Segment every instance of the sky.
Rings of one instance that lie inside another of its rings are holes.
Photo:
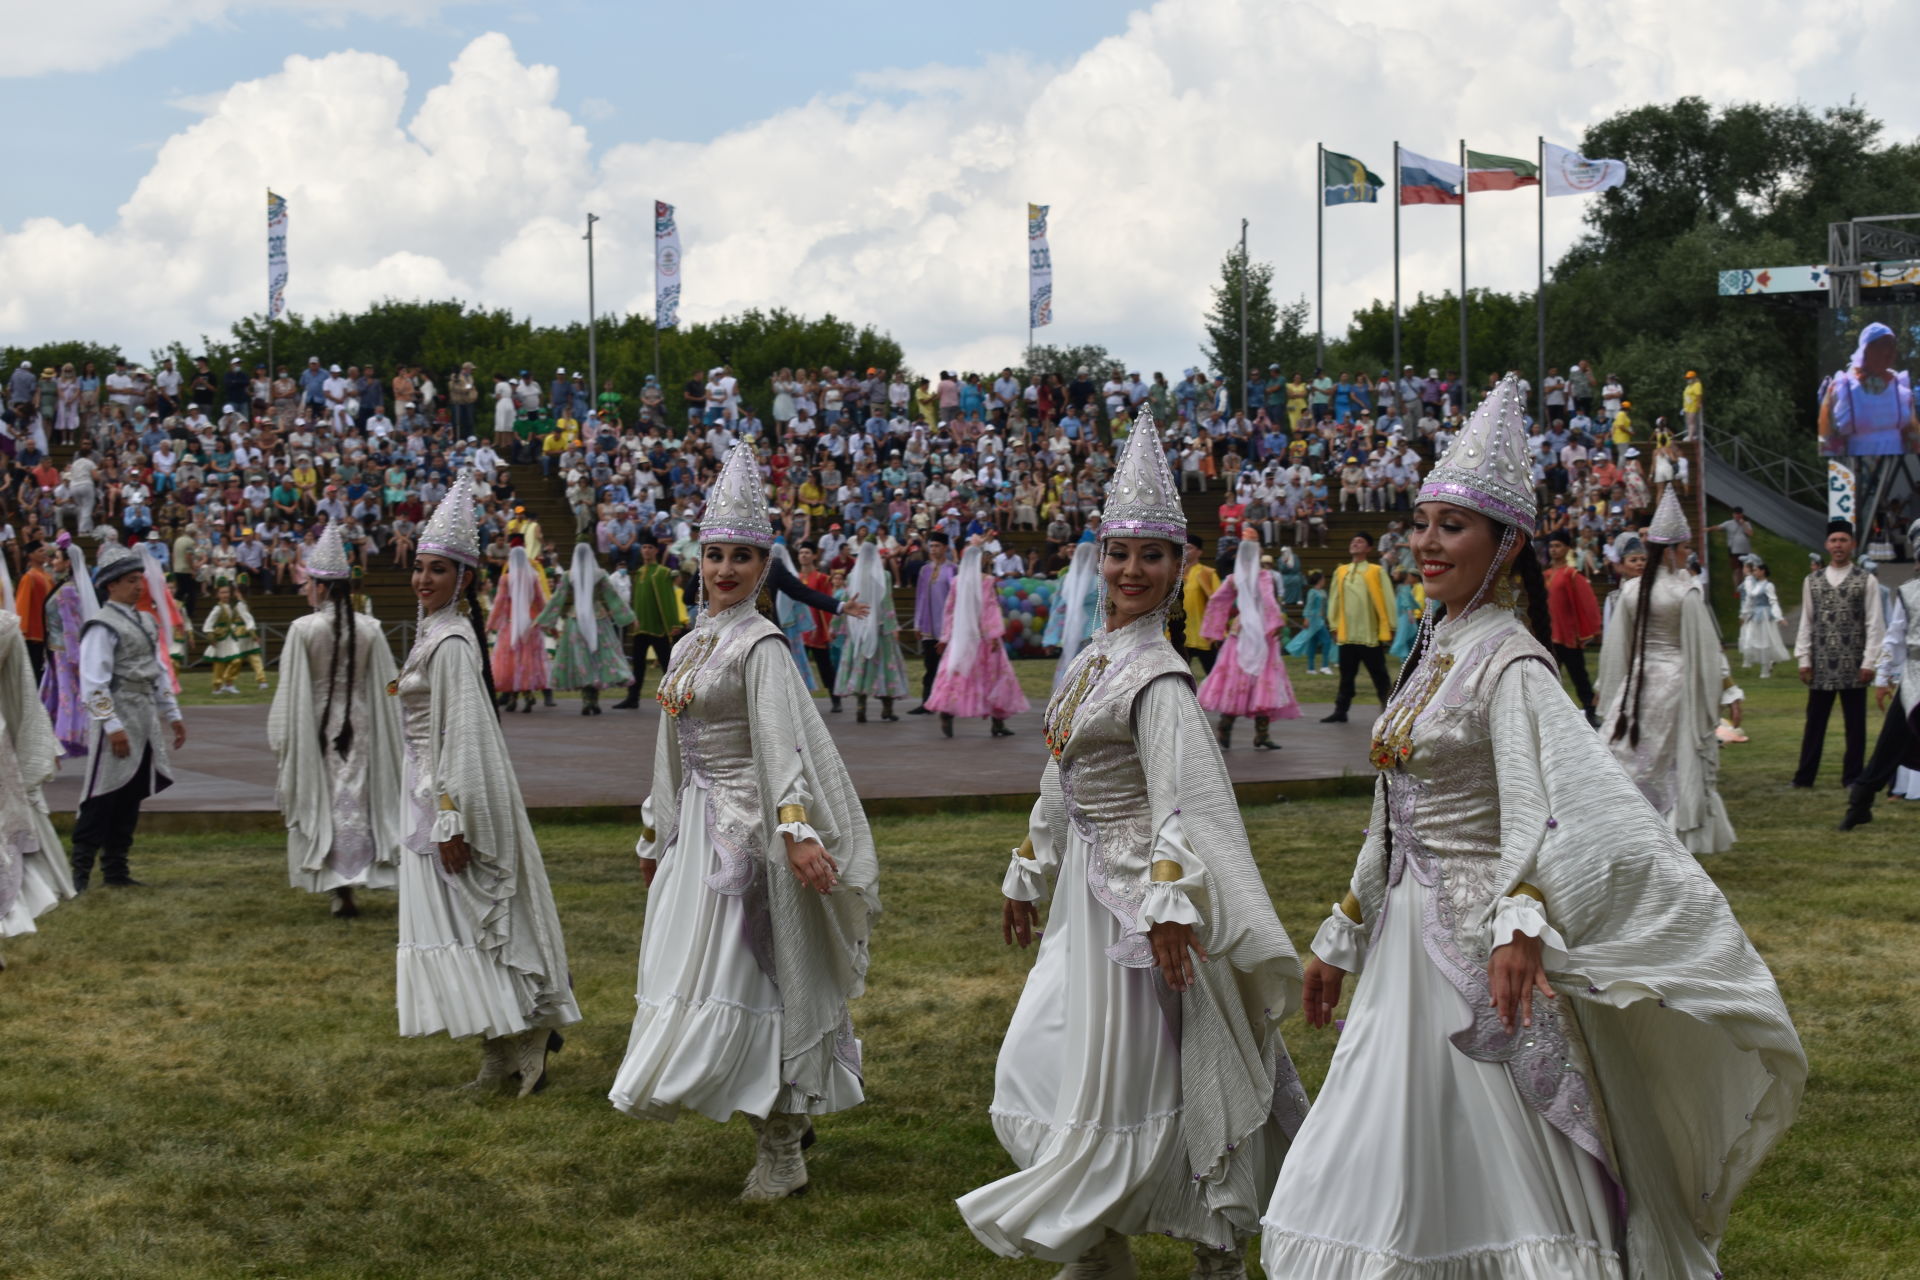
[[[559,324],[586,316],[584,214],[596,212],[596,291],[601,311],[652,311],[652,200],[675,203],[683,241],[683,321],[776,306],[874,324],[900,340],[914,368],[995,368],[1019,359],[1026,335],[1026,202],[1050,204],[1055,320],[1038,341],[1102,344],[1142,372],[1199,364],[1200,320],[1244,216],[1253,259],[1273,262],[1278,293],[1314,298],[1316,142],[1390,173],[1393,143],[1444,159],[1459,147],[1530,157],[1537,138],[1577,147],[1587,126],[1622,108],[1696,93],[1714,101],[1859,102],[1902,138],[1920,131],[1920,105],[1899,43],[1847,34],[1904,27],[1906,0],[1170,0],[1143,6],[1100,0],[972,0],[966,7],[820,0],[806,6],[726,0],[675,6],[583,0],[72,0],[60,5],[11,3],[0,97],[16,160],[0,193],[0,344],[91,338],[141,354],[265,309],[264,188],[290,200],[290,307],[304,315],[358,308],[382,297],[458,298]],[[1325,210],[1325,300],[1328,331],[1392,288],[1391,205]],[[1471,197],[1467,258],[1471,286],[1531,290],[1536,275],[1536,198],[1531,191]],[[1411,206],[1402,211],[1403,296],[1458,287],[1459,211]],[[1546,202],[1548,263],[1581,233],[1582,199]]]

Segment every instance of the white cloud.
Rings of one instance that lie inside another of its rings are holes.
[[[1025,341],[1024,202],[1052,204],[1057,323],[1041,339],[1101,342],[1143,367],[1173,370],[1196,361],[1200,311],[1244,214],[1255,256],[1273,261],[1282,293],[1312,295],[1316,140],[1389,171],[1392,142],[1448,156],[1464,135],[1480,149],[1526,156],[1537,133],[1573,145],[1587,124],[1625,106],[1687,94],[1829,104],[1854,95],[1908,134],[1920,120],[1893,53],[1872,42],[1820,40],[1806,31],[1894,22],[1900,0],[1616,0],[1562,7],[1426,0],[1334,5],[1331,0],[1162,0],[1114,35],[1056,67],[1007,56],[974,67],[874,68],[851,93],[824,95],[704,143],[616,140],[595,164],[586,127],[556,105],[561,72],[521,63],[504,35],[477,38],[406,120],[407,79],[391,59],[363,52],[289,58],[280,71],[204,102],[205,117],[166,141],[112,225],[95,229],[40,219],[0,232],[0,340],[92,334],[140,349],[167,338],[223,329],[264,295],[259,189],[270,184],[293,201],[291,302],[304,313],[361,305],[379,296],[460,296],[561,322],[584,314],[583,213],[593,209],[602,310],[651,310],[651,200],[676,203],[685,243],[685,319],[774,305],[874,322],[900,338],[916,366],[994,366],[1016,358]],[[1327,305],[1335,330],[1354,307],[1391,291],[1389,206],[1327,210]],[[1503,289],[1532,286],[1535,200],[1524,193],[1475,198],[1470,209],[1471,282]],[[1404,294],[1456,285],[1458,215],[1429,207],[1403,211]],[[1549,202],[1549,261],[1580,231],[1580,201]],[[173,7],[216,17],[233,6],[197,0]]]
[[[9,56],[0,62],[0,77],[29,77],[63,72],[92,71],[113,66],[146,51],[166,47],[195,28],[220,24],[248,12],[274,12],[302,18],[308,23],[325,29],[355,16],[416,23],[449,6],[446,0],[73,0],[61,5],[17,0],[6,8]]]

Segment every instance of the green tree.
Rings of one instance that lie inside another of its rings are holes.
[[[1205,365],[1238,389],[1232,402],[1239,408],[1245,405],[1245,387],[1240,387],[1242,363],[1241,292],[1244,278],[1246,298],[1245,364],[1249,377],[1265,378],[1270,367],[1277,364],[1287,374],[1312,368],[1315,342],[1307,327],[1311,312],[1304,297],[1282,305],[1275,299],[1272,286],[1273,264],[1246,260],[1236,244],[1222,261],[1220,282],[1214,288],[1211,306],[1203,321],[1206,338],[1200,349]]]
[[[1118,362],[1103,345],[1093,344],[1064,345],[1038,344],[1033,348],[1027,364],[1018,371],[1028,378],[1050,374],[1057,374],[1063,383],[1071,380],[1079,368],[1088,368],[1096,378],[1101,377]]]

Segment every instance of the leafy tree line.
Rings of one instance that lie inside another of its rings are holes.
[[[273,325],[275,363],[297,373],[312,355],[327,363],[372,365],[387,376],[401,365],[425,367],[444,386],[445,373],[470,360],[481,378],[527,370],[544,386],[559,368],[586,369],[588,342],[585,323],[543,327],[503,309],[482,309],[457,301],[384,301],[359,312],[310,317],[290,312]],[[764,414],[771,406],[770,378],[781,368],[900,369],[904,358],[898,342],[869,326],[858,326],[829,314],[814,319],[773,308],[659,332],[661,377],[668,407],[678,406],[681,383],[720,364],[732,365],[747,401]],[[653,372],[655,331],[650,315],[601,317],[596,334],[598,376],[633,401],[646,376]],[[184,371],[196,356],[206,355],[218,371],[237,355],[248,369],[267,359],[267,322],[257,314],[235,324],[227,338],[204,336],[193,347],[179,342],[150,354],[150,368],[169,357]],[[0,351],[8,369],[25,359],[38,368],[93,360],[104,377],[122,351],[95,343],[66,342]]]
[[[1591,360],[1596,375],[1619,374],[1642,422],[1663,414],[1676,419],[1685,372],[1702,374],[1709,423],[1780,452],[1814,461],[1815,399],[1820,378],[1815,319],[1806,309],[1718,295],[1718,271],[1825,261],[1829,222],[1870,214],[1920,212],[1920,143],[1882,141],[1883,125],[1854,104],[1818,110],[1802,105],[1736,104],[1720,108],[1692,97],[1622,111],[1587,130],[1582,153],[1626,161],[1628,183],[1584,202],[1587,231],[1551,269],[1546,289],[1546,362],[1564,373],[1575,359]],[[1535,293],[1469,290],[1469,378],[1479,388],[1489,371],[1519,370],[1532,382],[1537,376]],[[1271,350],[1287,372],[1314,367],[1306,301],[1275,307],[1268,264],[1253,264],[1248,275],[1250,364],[1265,369]],[[1402,305],[1402,363],[1445,371],[1459,366],[1458,294],[1443,291]],[[1328,339],[1326,368],[1375,373],[1392,363],[1392,307],[1389,299],[1359,309],[1345,333]],[[1240,365],[1238,246],[1224,261],[1200,352],[1211,368],[1237,380]]]

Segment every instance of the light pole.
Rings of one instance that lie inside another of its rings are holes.
[[[593,227],[598,218],[590,211],[586,216],[586,232],[583,237],[587,245],[587,264],[589,303],[589,337],[588,408],[597,405],[600,383],[597,376],[597,354],[593,242]]]
[[[1250,371],[1248,365],[1248,298],[1247,294],[1248,274],[1247,242],[1248,220],[1243,218],[1241,224],[1239,293],[1240,297],[1240,337],[1241,373],[1239,402],[1244,413],[1250,414],[1250,407],[1248,403]]]

